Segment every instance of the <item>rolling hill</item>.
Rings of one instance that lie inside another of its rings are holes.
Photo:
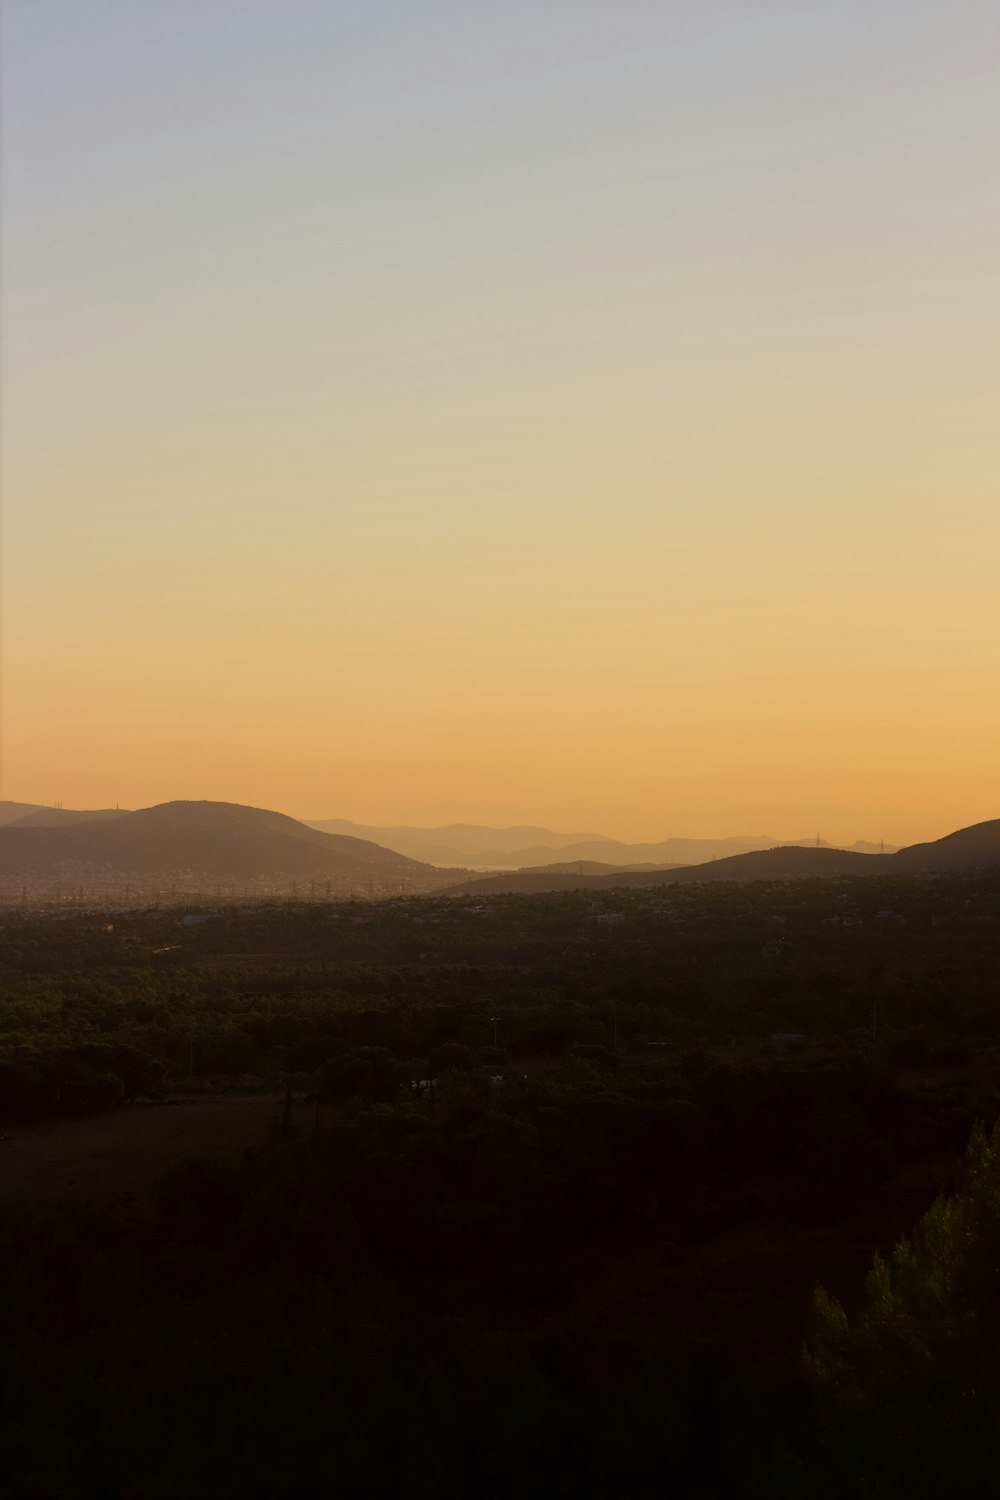
[[[702,864],[649,871],[623,871],[595,876],[550,874],[535,870],[490,875],[452,887],[454,894],[490,894],[583,888],[597,891],[614,887],[638,887],[727,881],[782,880],[850,875],[866,876],[882,873],[950,871],[975,868],[1000,868],[1000,819],[967,827],[932,842],[910,846],[889,854],[866,853],[820,846],[783,846],[744,853]]]
[[[31,814],[41,810],[40,805],[6,800],[0,800],[0,828]]]
[[[108,819],[90,820],[57,827],[9,824],[0,828],[0,876],[49,884],[56,881],[96,888],[125,882],[147,889],[170,885],[192,891],[249,883],[284,892],[298,881],[323,882],[335,894],[435,889],[444,883],[447,873],[364,840],[320,832],[280,813],[233,804],[213,802],[170,802]]]
[[[642,883],[660,884],[674,867],[643,868],[639,870],[618,868],[593,862],[573,862],[568,864],[557,863],[547,867],[508,872],[501,871],[479,876],[471,871],[464,884],[446,887],[445,894],[518,894],[587,888],[601,889],[606,887]]]
[[[373,895],[443,891],[480,894],[727,881],[776,880],[907,871],[945,871],[1000,866],[1000,819],[979,823],[937,839],[885,854],[835,848],[815,843],[755,849],[697,863],[634,861],[624,869],[613,860],[591,861],[568,857],[572,845],[548,865],[480,874],[463,867],[442,868],[358,837],[324,831],[277,812],[229,803],[176,801],[132,812],[108,809],[88,813],[7,803],[0,805],[0,813],[17,813],[0,826],[0,878],[9,899],[18,886],[24,899],[48,899],[55,889],[69,888],[100,893],[222,893],[290,894]],[[667,840],[671,845],[713,841]],[[620,846],[634,850],[660,846]]]
[[[567,845],[616,843],[593,833],[561,834],[543,827],[524,825],[501,828],[459,823],[432,827],[359,825],[344,819],[307,820],[309,826],[325,832],[361,837],[425,862],[444,865],[469,864],[480,866],[502,865],[516,868],[530,861],[520,858],[520,851],[528,847],[541,849],[548,863]]]
[[[344,819],[326,819],[308,823],[312,828],[362,837],[426,862],[447,866],[463,864],[489,872],[547,869],[556,864],[600,863],[615,867],[663,867],[699,864],[738,854],[787,845],[815,845],[815,839],[779,839],[766,835],[748,835],[709,839],[674,837],[652,842],[630,843],[595,833],[560,834],[543,827],[519,826],[501,829],[480,825],[455,824],[430,828],[355,825]],[[859,852],[878,852],[881,846],[861,840],[851,848]],[[832,847],[821,839],[820,847]],[[892,844],[884,852],[893,852]]]
[[[956,831],[932,842],[918,844],[899,850],[893,857],[893,869],[918,870],[952,870],[991,867],[1000,864],[1000,818],[978,823]]]
[[[67,827],[82,823],[113,820],[126,815],[126,810],[116,809],[78,810],[39,806],[24,814],[8,821],[2,826],[19,828],[30,827],[49,827],[54,828]]]

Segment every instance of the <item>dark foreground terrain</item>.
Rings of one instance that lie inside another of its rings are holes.
[[[915,1496],[989,1494],[997,1457],[1000,1174],[987,1130],[1000,1112],[1000,873],[895,875],[541,895],[202,908],[194,925],[173,911],[2,913],[0,967],[0,1364],[0,1493],[13,1497],[249,1496],[276,1493],[441,1496]]]

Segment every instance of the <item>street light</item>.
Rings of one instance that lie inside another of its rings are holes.
[[[498,1047],[498,1029],[499,1017],[491,1017],[490,1019],[493,1025],[494,1031],[494,1047]]]

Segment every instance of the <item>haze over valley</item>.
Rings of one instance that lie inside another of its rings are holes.
[[[502,830],[462,825],[430,830],[363,828],[340,819],[309,825],[280,813],[228,803],[176,801],[140,810],[104,809],[94,812],[0,802],[0,903],[177,900],[211,896],[218,900],[382,898],[443,890],[462,894],[657,885],[677,882],[790,878],[991,865],[997,858],[999,823],[984,823],[939,840],[896,851],[867,844],[839,850],[818,839],[804,843],[752,839],[702,840],[670,839],[658,844],[627,846],[616,841],[518,828]],[[500,854],[510,864],[500,872],[484,874],[482,845],[508,845]],[[401,852],[400,847],[456,857],[452,866]],[[552,843],[524,849],[515,847],[526,834],[551,838]],[[589,858],[589,850],[611,855],[605,860]],[[473,857],[462,866],[460,845]],[[353,827],[357,834],[331,831]],[[356,835],[379,835],[385,842]]]
[[[345,819],[306,820],[310,826],[332,833],[353,834],[433,864],[449,866],[464,863],[476,868],[519,869],[565,862],[597,862],[613,866],[691,864],[785,844],[830,844],[818,836],[806,838],[776,838],[763,835],[708,839],[674,837],[652,842],[626,843],[608,836],[585,833],[566,834],[539,827],[490,828],[465,824],[453,824],[436,828],[378,827],[355,824]],[[863,852],[893,852],[895,846],[860,840],[847,847]]]

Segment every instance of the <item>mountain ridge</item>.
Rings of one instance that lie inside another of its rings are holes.
[[[802,845],[778,844],[693,863],[634,860],[628,869],[611,860],[591,861],[569,858],[484,875],[465,866],[440,867],[352,835],[329,833],[276,811],[232,803],[178,800],[128,812],[118,809],[52,820],[61,809],[43,809],[44,818],[20,815],[0,826],[0,880],[21,882],[22,895],[66,885],[99,889],[124,882],[141,890],[202,891],[253,887],[255,893],[297,894],[299,881],[309,882],[311,895],[379,895],[431,892],[469,893],[690,883],[727,880],[786,879],[847,874],[869,875],[881,871],[927,871],[1000,866],[1000,820],[989,820],[887,854],[835,848],[814,840]],[[6,803],[0,811],[26,806]]]
[[[434,827],[357,825],[344,820],[304,820],[308,826],[342,832],[352,829],[362,836],[429,863],[450,866],[461,862],[486,871],[506,872],[549,866],[561,862],[596,861],[618,866],[653,865],[687,865],[773,847],[814,844],[814,839],[777,838],[767,835],[739,835],[713,839],[671,837],[663,840],[631,843],[600,834],[563,834],[541,827],[514,826],[506,829],[493,829],[486,825],[449,824]],[[859,852],[894,852],[896,845],[882,846],[860,839],[849,848]],[[529,844],[518,840],[518,835],[541,835]],[[826,841],[820,840],[821,847],[836,847]]]
[[[282,813],[232,803],[175,801],[133,811],[111,820],[89,820],[56,827],[8,824],[0,828],[0,876],[31,876],[99,884],[101,880],[128,880],[140,883],[182,879],[187,887],[196,888],[199,882],[256,882],[284,890],[300,879],[325,881],[341,895],[375,885],[394,888],[433,889],[443,883],[443,871],[361,839],[322,833]]]
[[[891,854],[876,854],[812,846],[782,846],[743,853],[697,865],[576,878],[576,888],[599,890],[626,887],[705,883],[724,881],[782,880],[847,875],[871,876],[880,873],[954,871],[977,868],[1000,868],[1000,818],[961,828],[936,840],[903,848]],[[546,886],[543,872],[529,870],[510,873],[503,872],[447,888],[453,894],[493,894],[566,889],[571,876],[551,875],[552,886]]]

